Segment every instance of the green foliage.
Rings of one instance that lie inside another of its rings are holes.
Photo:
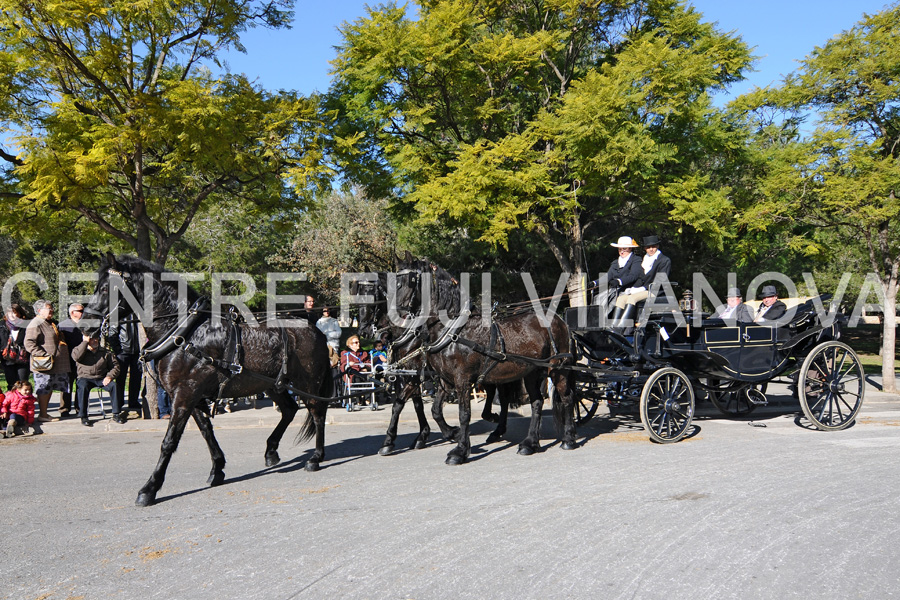
[[[505,1],[439,0],[420,3],[419,19],[413,21],[397,6],[382,7],[343,29],[344,42],[334,63],[336,75],[332,101],[340,103],[344,127],[361,134],[360,153],[373,172],[392,175],[391,183],[377,189],[397,191],[420,221],[463,230],[495,248],[507,248],[513,232],[530,230],[548,246],[564,271],[580,270],[585,230],[604,227],[603,236],[615,236],[605,227],[625,219],[656,230],[670,221],[720,247],[727,238],[731,211],[728,187],[709,171],[726,170],[742,150],[742,137],[710,103],[708,93],[738,79],[751,60],[746,46],[737,38],[719,32],[679,1],[642,0],[618,2],[551,0],[529,3]]]
[[[397,235],[395,226],[387,211],[387,200],[369,200],[362,192],[342,193],[334,192],[322,200],[313,208],[298,218],[293,229],[285,233],[292,239],[287,249],[268,258],[272,265],[294,272],[304,272],[321,297],[333,302],[338,300],[342,272],[388,271],[393,269]]]
[[[240,198],[263,213],[302,207],[309,196],[328,187],[330,172],[323,159],[324,124],[317,98],[304,98],[284,91],[271,95],[238,76],[214,79],[204,64],[214,61],[219,50],[239,44],[239,34],[249,26],[283,27],[291,15],[289,0],[262,3],[250,0],[211,1],[88,2],[68,0],[51,3],[12,0],[0,15],[0,63],[16,65],[13,74],[0,79],[5,99],[0,106],[0,123],[16,136],[20,157],[1,156],[14,165],[19,195],[4,195],[4,227],[24,225],[28,234],[42,239],[65,237],[75,219],[89,221],[92,240],[101,231],[133,249],[141,256],[164,264],[174,244],[184,236],[194,218],[212,205],[212,198]]]
[[[885,389],[894,390],[893,354],[896,300],[900,267],[900,199],[896,196],[900,185],[900,42],[895,34],[900,28],[900,4],[896,4],[864,20],[811,53],[798,73],[788,76],[781,87],[756,91],[735,104],[742,109],[755,109],[756,147],[769,165],[761,184],[762,198],[741,216],[742,225],[750,232],[778,231],[790,251],[811,257],[837,257],[877,274],[881,283],[886,315],[884,323]],[[808,111],[816,116],[816,129],[803,139],[800,127]]]

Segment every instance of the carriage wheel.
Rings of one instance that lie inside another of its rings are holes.
[[[719,387],[719,380],[711,379],[708,382],[708,386],[718,388],[718,391],[708,391],[709,397],[714,406],[723,414],[729,416],[743,416],[752,412],[758,405],[750,401],[747,393],[749,389],[756,389],[757,386],[745,387],[738,383],[733,383],[723,388]],[[766,383],[759,389],[763,394],[765,393]]]
[[[834,340],[817,345],[807,356],[799,372],[798,387],[800,403],[804,414],[818,429],[831,431],[844,429],[852,424],[861,408],[865,389],[863,368],[855,352],[845,344]]]
[[[689,432],[694,412],[694,392],[689,378],[677,368],[668,367],[656,371],[649,377],[643,388],[640,401],[640,414],[642,423],[653,441],[660,443],[670,443],[680,441]]]
[[[576,425],[581,426],[591,419],[596,412],[599,404],[599,400],[591,398],[584,398],[579,396],[576,400],[575,405],[575,411]]]

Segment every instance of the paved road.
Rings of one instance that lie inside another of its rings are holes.
[[[204,487],[211,461],[197,430],[187,431],[155,507],[137,509],[132,502],[157,458],[164,423],[143,420],[116,427],[107,420],[88,430],[74,421],[47,424],[45,435],[0,441],[4,473],[0,496],[5,518],[0,554],[4,575],[0,599],[246,598],[250,599],[393,598],[439,599],[526,598],[855,598],[878,599],[900,596],[900,479],[896,462],[900,448],[900,397],[870,393],[859,422],[845,432],[825,433],[807,429],[787,396],[774,396],[774,407],[757,415],[752,423],[699,415],[694,437],[670,446],[650,443],[638,423],[599,416],[579,431],[583,447],[566,453],[554,445],[551,420],[545,419],[545,451],[530,457],[517,456],[514,444],[525,435],[525,419],[513,419],[508,442],[484,447],[488,426],[475,426],[473,461],[455,469],[442,464],[449,445],[436,441],[426,449],[382,457],[374,454],[382,440],[388,411],[334,414],[327,432],[328,455],[320,473],[301,470],[310,448],[283,443],[281,466],[263,468],[264,441],[277,417],[273,409],[247,410],[215,418],[218,437],[228,459],[226,484],[216,488]],[[412,441],[414,425],[406,418],[398,447]]]

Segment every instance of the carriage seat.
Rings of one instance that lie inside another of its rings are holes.
[[[779,298],[786,306],[788,310],[795,306],[799,306],[811,300],[813,297],[791,297],[787,298]],[[758,309],[762,302],[761,300],[751,300],[744,303],[755,313]]]

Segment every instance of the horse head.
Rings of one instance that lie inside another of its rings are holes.
[[[116,323],[126,317],[133,315],[141,316],[149,314],[152,322],[153,311],[159,308],[161,292],[165,286],[160,285],[160,275],[162,267],[133,256],[123,255],[116,257],[109,253],[101,260],[94,292],[84,310],[85,318],[79,326],[88,335],[97,335],[111,322]],[[152,294],[152,307],[144,306],[147,293]],[[147,309],[153,309],[148,314]]]
[[[355,279],[350,282],[350,293],[355,296],[367,296],[373,298],[373,302],[355,303],[358,308],[358,320],[359,324],[358,331],[361,336],[370,339],[375,338],[390,325],[386,310],[386,273],[376,273],[378,280],[364,279]]]

